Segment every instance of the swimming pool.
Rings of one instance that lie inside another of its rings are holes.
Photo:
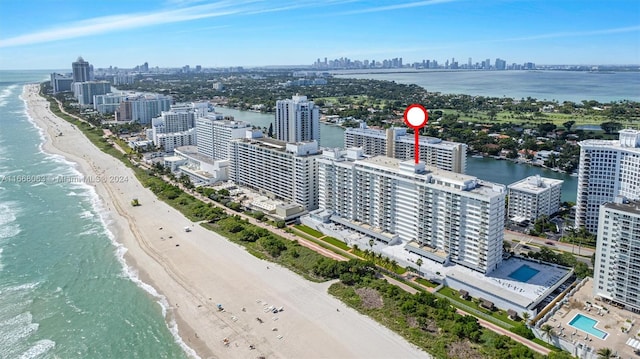
[[[597,320],[593,319],[582,314],[577,314],[569,323],[569,325],[575,328],[593,336],[600,339],[604,339],[608,334],[608,333],[598,329],[594,327],[598,322]]]
[[[539,270],[533,268],[525,264],[524,264],[514,271],[507,276],[510,278],[521,282],[525,282],[525,283],[538,273],[539,273]]]

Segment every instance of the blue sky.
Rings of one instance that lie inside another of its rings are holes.
[[[151,66],[172,67],[201,65],[205,67],[311,64],[318,58],[384,59],[402,57],[405,63],[430,59],[442,62],[453,57],[465,64],[470,56],[474,63],[490,57],[492,62],[498,57],[510,63],[534,62],[538,64],[640,64],[640,1],[549,0],[528,1],[510,0],[429,0],[369,1],[347,0],[250,1],[160,0],[0,0],[0,69],[65,69],[80,55],[97,67],[130,67],[147,62]]]

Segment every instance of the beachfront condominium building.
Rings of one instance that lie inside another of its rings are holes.
[[[593,288],[594,296],[606,299],[635,312],[640,312],[640,257],[637,253],[640,249],[640,201],[629,201],[619,195],[612,203],[607,203],[600,206],[596,253],[594,269],[594,283]]]
[[[57,73],[51,73],[50,76],[51,86],[54,94],[61,92],[71,91],[72,88],[73,78]]]
[[[116,121],[136,122],[145,125],[150,124],[152,119],[160,116],[162,112],[170,110],[173,97],[159,94],[134,94],[126,97],[122,100],[119,107],[115,111],[115,115]]]
[[[198,148],[198,153],[207,158],[213,160],[228,160],[231,156],[231,140],[245,137],[246,131],[251,129],[251,124],[240,121],[235,121],[223,120],[221,115],[218,117],[202,117],[196,119],[196,124]]]
[[[184,131],[191,129],[195,127],[196,112],[191,109],[172,106],[169,111],[162,111],[160,116],[152,119],[152,128],[158,133],[168,133]]]
[[[103,95],[111,92],[111,83],[104,81],[91,81],[87,82],[73,82],[73,91],[74,95],[78,101],[81,106],[87,106],[92,105],[94,100],[94,96],[99,95]]]
[[[204,111],[200,105],[189,104],[185,105],[181,105],[171,106],[170,111],[162,111],[160,117],[153,118],[151,122],[151,128],[148,132],[148,136],[153,140],[155,146],[164,148],[165,151],[170,152],[176,147],[197,145],[197,132],[195,126],[195,121],[203,115]]]
[[[346,150],[325,150],[318,160],[319,184],[319,209],[329,214],[332,221],[386,243],[395,243],[399,240],[407,244],[406,249],[440,263],[456,263],[483,273],[490,273],[502,262],[505,186],[481,181],[474,177],[440,169],[410,160],[405,161],[384,156],[365,158],[361,149],[351,148]]]
[[[275,199],[297,204],[302,206],[307,210],[318,209],[318,179],[316,158],[320,156],[317,141],[290,143],[269,138],[262,138],[259,132],[248,131],[247,138],[232,140],[230,172],[228,178],[237,184],[257,190]]]
[[[166,152],[173,152],[175,148],[179,147],[188,146],[193,146],[197,144],[197,136],[195,127],[187,130],[178,132],[162,133],[156,133],[153,139],[154,145],[159,148],[161,148]]]
[[[290,99],[276,101],[276,108],[274,132],[276,139],[287,142],[315,141],[319,141],[320,137],[319,116],[319,107],[315,105],[312,101],[307,100],[306,96],[295,95]]]
[[[359,128],[349,128],[344,131],[345,148],[361,147],[367,156],[381,155],[406,160],[414,158],[415,139],[413,135],[408,135],[405,128],[394,127],[384,130],[370,129],[363,125]],[[460,143],[446,141],[436,138],[424,136],[420,136],[419,140],[420,160],[431,166],[458,173],[466,173],[466,159],[467,145]]]
[[[515,222],[521,222],[528,220],[532,222],[543,215],[550,216],[558,211],[560,207],[561,196],[562,180],[547,178],[537,175],[535,176],[527,177],[508,186],[508,217]]]
[[[105,114],[112,114],[116,112],[120,107],[121,103],[131,96],[136,96],[132,93],[118,92],[120,93],[110,93],[102,95],[98,95],[94,96],[93,108],[100,113]]]
[[[88,82],[93,80],[92,76],[91,65],[81,57],[77,57],[79,58],[74,62],[72,62],[72,74],[73,82]]]
[[[640,200],[640,131],[627,129],[619,131],[619,140],[586,140],[579,143],[581,148],[578,175],[578,181],[575,226],[580,227],[584,226],[590,233],[596,233],[598,225],[598,214],[601,204],[613,201],[615,197],[620,195],[632,200]]]

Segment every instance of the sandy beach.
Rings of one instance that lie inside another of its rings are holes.
[[[140,279],[155,288],[168,301],[167,319],[176,321],[181,339],[202,358],[361,358],[429,358],[427,354],[366,316],[361,315],[326,293],[330,283],[312,283],[286,269],[253,257],[240,247],[190,221],[177,211],[159,200],[139,183],[131,171],[118,160],[100,151],[71,124],[53,115],[47,108],[48,102],[38,95],[39,85],[27,85],[23,94],[31,118],[46,132],[45,151],[61,155],[77,164],[77,169],[89,178],[101,178],[101,182],[92,184],[109,212],[111,231],[115,234],[116,240],[127,248],[126,263],[137,271]],[[268,306],[283,307],[283,311],[276,314],[264,311]],[[130,201],[137,197],[142,206],[132,208]],[[217,303],[223,304],[224,312],[216,309]],[[192,232],[183,231],[188,225]],[[228,337],[228,345],[222,342]]]

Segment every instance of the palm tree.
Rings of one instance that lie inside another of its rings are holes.
[[[398,267],[398,264],[396,260],[394,259],[390,261],[390,263],[391,269],[395,271]]]
[[[598,359],[608,359],[613,358],[613,351],[609,348],[604,347],[606,348],[601,348],[597,351]]]
[[[525,312],[522,313],[522,316],[524,323],[528,325],[528,320],[530,317],[530,313],[525,311]]]
[[[555,335],[552,325],[546,324],[540,328],[544,335],[545,336],[547,337],[549,343],[552,336]]]
[[[419,268],[419,272],[421,272],[421,270],[420,270],[422,263],[423,265],[423,260],[420,258],[418,258],[415,263],[416,263],[416,264]]]

